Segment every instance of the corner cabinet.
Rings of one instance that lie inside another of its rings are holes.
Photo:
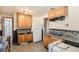
[[[51,43],[56,42],[54,41],[59,40],[53,36],[52,37],[49,35],[45,35],[43,39],[43,44],[45,48],[48,48],[48,45]]]
[[[27,28],[31,28],[32,26],[32,16],[31,15],[21,14],[23,13],[18,13],[17,16],[17,24],[18,28],[24,29]]]
[[[64,6],[66,7],[60,7],[54,8],[50,8],[48,12],[48,19],[50,19],[63,16],[68,16],[68,7]]]

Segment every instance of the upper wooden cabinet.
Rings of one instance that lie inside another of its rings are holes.
[[[32,26],[32,16],[31,15],[27,15],[25,18],[25,23],[26,21],[25,26],[27,28],[31,28]]]
[[[18,28],[24,29],[27,28],[31,28],[32,24],[32,17],[33,16],[29,15],[18,13],[17,15],[18,21],[17,22]]]
[[[68,11],[67,13],[67,7],[58,7],[60,8],[55,8],[55,17],[66,16],[67,16]]]
[[[55,15],[54,8],[51,8],[48,12],[48,17],[49,19],[54,18]]]
[[[68,8],[66,7],[60,7],[56,8],[51,8],[48,12],[48,18],[51,19],[56,17],[67,16],[68,14]]]

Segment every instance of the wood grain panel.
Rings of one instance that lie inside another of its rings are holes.
[[[27,42],[29,42],[33,41],[33,37],[32,33],[31,33],[27,35]]]
[[[32,16],[28,15],[30,16],[26,16],[25,20],[26,18],[25,23],[26,21],[25,26],[27,28],[31,28],[32,26]]]
[[[55,10],[55,17],[66,16],[67,16],[67,10],[66,12],[67,8],[68,7],[61,7],[56,9]]]
[[[49,8],[51,9],[48,11],[48,19],[50,19],[63,16],[68,16],[68,7],[64,6],[64,7],[53,8]]]
[[[55,15],[54,8],[51,8],[48,12],[48,18],[50,19],[55,17]]]
[[[18,21],[17,25],[18,23],[18,28],[24,29],[25,28],[31,28],[32,26],[32,17],[33,16],[29,15],[18,13],[18,19],[17,23]]]
[[[18,35],[18,43],[21,44],[21,43],[25,43],[27,38],[26,39],[26,35]]]

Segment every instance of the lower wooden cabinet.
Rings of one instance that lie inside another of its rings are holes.
[[[31,32],[30,34],[27,35],[27,42],[29,42],[33,41],[33,37]]]
[[[43,41],[44,47],[47,48],[48,48],[48,44],[50,43],[51,37],[47,35],[45,37],[44,35]]]
[[[25,42],[29,42],[33,41],[32,34],[32,33],[28,34],[24,34],[18,35],[18,44],[25,43]]]
[[[55,38],[51,38],[51,36],[49,35],[45,35],[43,39],[43,43],[45,48],[48,48],[48,45],[53,42],[57,40]]]
[[[22,34],[24,35],[18,35],[18,44],[19,44],[23,43],[27,41],[26,36],[27,35]]]

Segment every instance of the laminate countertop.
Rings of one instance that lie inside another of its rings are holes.
[[[51,34],[47,34],[50,35],[52,37],[56,37],[63,40],[63,42],[74,46],[79,47],[79,39],[76,37],[75,39],[74,37],[69,35],[70,34],[61,36]]]

